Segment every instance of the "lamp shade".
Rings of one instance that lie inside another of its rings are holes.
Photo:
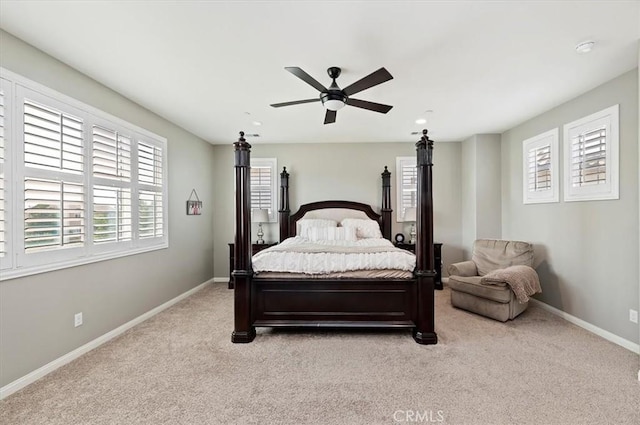
[[[268,214],[268,210],[264,209],[253,209],[252,212],[252,222],[260,223],[267,222],[268,222],[269,219]]]
[[[404,218],[404,220],[408,222],[415,222],[416,220],[416,208],[414,207],[409,207],[405,209]]]

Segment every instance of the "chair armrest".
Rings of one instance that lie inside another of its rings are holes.
[[[476,264],[472,261],[464,261],[449,265],[447,269],[449,276],[458,276],[469,277],[478,275]]]

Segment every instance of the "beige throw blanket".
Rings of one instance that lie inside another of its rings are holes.
[[[504,283],[508,284],[513,291],[519,303],[524,303],[528,302],[529,296],[542,292],[538,276],[535,270],[529,266],[521,265],[517,265],[492,271],[481,278],[481,283],[487,285]]]

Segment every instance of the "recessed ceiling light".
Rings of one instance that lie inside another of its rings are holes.
[[[576,52],[581,53],[586,53],[590,52],[595,44],[595,42],[593,41],[585,41],[576,45],[575,48]]]
[[[427,120],[423,118],[418,118],[420,119],[416,119],[415,122],[417,124],[424,124],[428,121]]]
[[[253,121],[252,124],[256,126],[261,126],[262,124],[262,122],[258,121]]]

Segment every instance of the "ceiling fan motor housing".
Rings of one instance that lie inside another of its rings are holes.
[[[324,107],[329,110],[336,111],[342,108],[346,103],[347,97],[337,84],[335,80],[341,73],[341,68],[337,67],[331,67],[327,69],[328,76],[333,79],[332,83],[327,90],[320,93],[320,98]]]

